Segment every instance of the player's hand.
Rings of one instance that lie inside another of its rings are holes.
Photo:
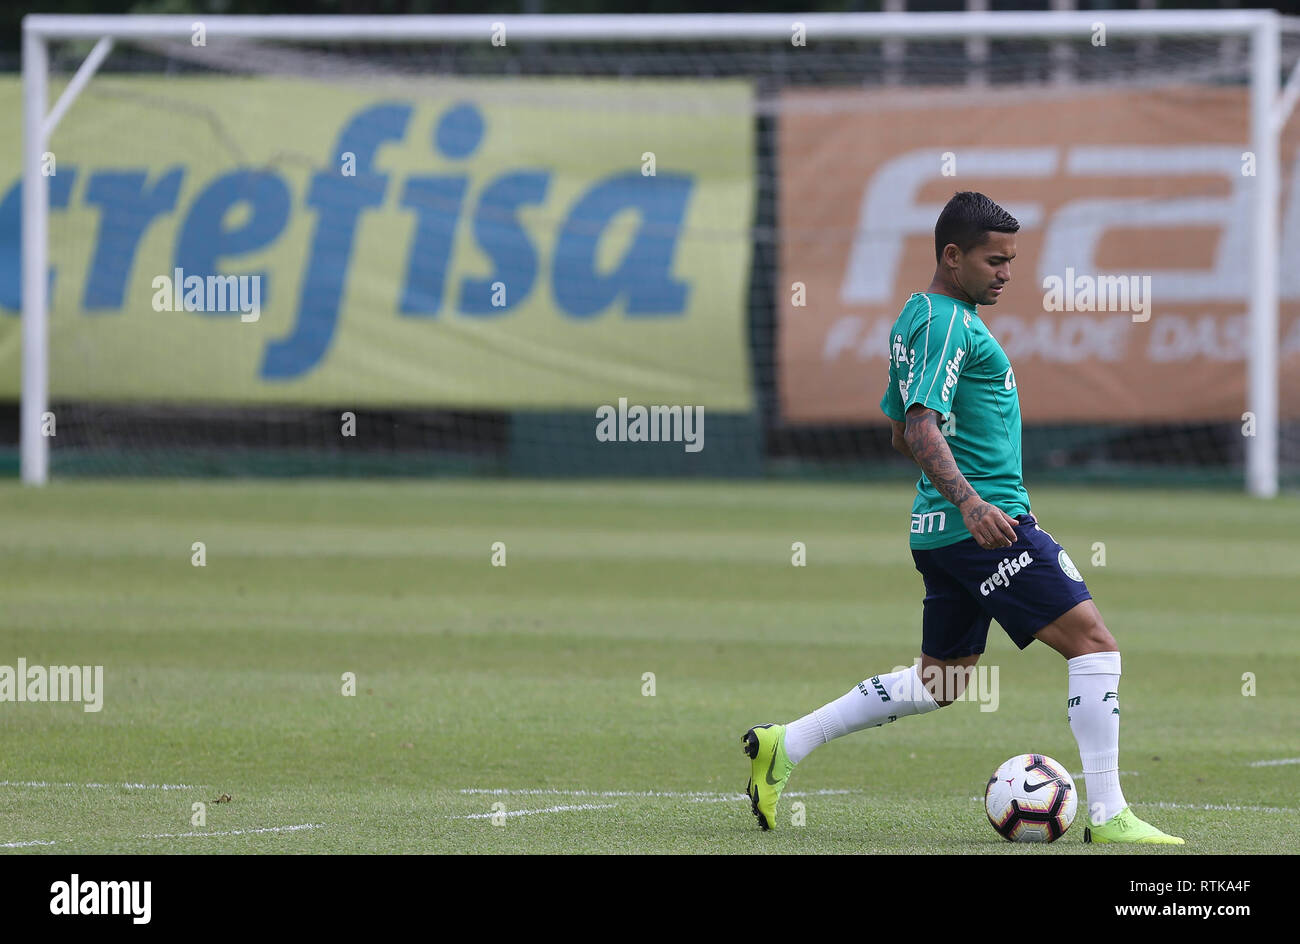
[[[998,508],[975,496],[963,503],[961,510],[965,525],[980,547],[987,549],[996,549],[1009,546],[1015,543],[1018,538],[1014,529],[1018,522]]]

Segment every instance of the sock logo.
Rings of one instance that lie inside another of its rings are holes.
[[[1007,557],[1000,562],[996,571],[980,584],[980,591],[983,596],[989,596],[995,587],[1008,587],[1012,576],[1033,562],[1033,558],[1026,550],[1017,557]]]
[[[869,680],[883,703],[891,700],[885,688],[881,682],[878,675]],[[870,694],[866,687],[867,680],[858,683],[858,688],[864,696],[869,696]]]
[[[1103,702],[1104,702],[1113,698],[1116,700],[1117,704],[1112,713],[1115,714],[1120,714],[1120,710],[1118,706],[1118,696],[1117,692],[1106,692],[1103,698]]]
[[[1067,707],[1076,707],[1080,705],[1081,701],[1081,696],[1077,696],[1068,698]]]

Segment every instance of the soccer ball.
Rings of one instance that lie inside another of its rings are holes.
[[[1078,800],[1076,786],[1066,769],[1052,758],[1039,754],[1022,754],[1004,762],[989,779],[985,794],[986,813],[994,829],[1009,842],[1051,842],[1061,837],[1071,825],[1076,813]]]

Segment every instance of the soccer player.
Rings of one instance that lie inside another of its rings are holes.
[[[995,305],[1010,277],[1019,223],[984,194],[961,191],[946,204],[935,226],[936,271],[926,292],[910,296],[890,333],[889,380],[880,406],[893,424],[893,446],[922,467],[911,515],[910,548],[925,588],[920,666],[868,678],[841,697],[788,724],[756,725],[741,738],[753,766],[747,792],[761,828],[774,829],[777,802],[796,763],[833,738],[946,706],[961,695],[968,675],[984,650],[991,619],[996,619],[1020,650],[1037,638],[1062,654],[1068,665],[1068,719],[1081,756],[1090,820],[1083,839],[1098,843],[1184,843],[1138,818],[1125,801],[1118,777],[1120,653],[1076,567],[1062,547],[1036,523],[1022,479],[1020,410],[1014,372],[1008,358],[977,313],[976,305]]]

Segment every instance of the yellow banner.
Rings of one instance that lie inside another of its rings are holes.
[[[55,131],[45,169],[50,182],[51,391],[53,398],[575,409],[618,401],[695,404],[728,411],[752,407],[745,318],[754,194],[754,146],[748,82],[497,80],[329,84],[287,79],[97,77]],[[20,363],[20,136],[10,134],[0,153],[8,184],[0,211],[0,394],[18,396]],[[0,108],[16,122],[22,112],[19,81],[0,81]]]

